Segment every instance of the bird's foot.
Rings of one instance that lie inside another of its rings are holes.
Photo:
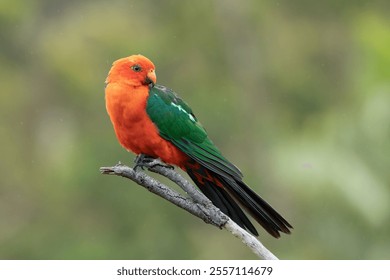
[[[160,166],[165,168],[174,169],[174,167],[163,162],[158,158],[154,158],[150,156],[143,154],[139,154],[135,159],[135,165],[133,169],[136,171],[140,167],[143,171],[145,167],[147,168],[151,168],[156,166]]]

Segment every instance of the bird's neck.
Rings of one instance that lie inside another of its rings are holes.
[[[108,111],[114,115],[120,114],[122,116],[129,114],[137,114],[141,110],[145,110],[146,106],[147,99],[149,95],[149,90],[148,86],[139,86],[135,87],[125,83],[108,83],[105,90],[106,98],[106,106]]]

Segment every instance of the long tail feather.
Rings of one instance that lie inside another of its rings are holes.
[[[280,238],[280,232],[289,234],[292,227],[286,220],[263,199],[252,190],[243,182],[234,178],[220,175],[210,170],[198,163],[191,163],[185,167],[187,172],[191,178],[203,193],[224,213],[240,226],[258,237],[258,232],[239,206],[239,204],[270,234],[276,238]]]

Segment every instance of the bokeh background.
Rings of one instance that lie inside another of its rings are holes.
[[[275,240],[260,229],[260,240],[281,259],[390,259],[390,1],[262,1],[250,0],[118,1],[0,0],[0,7],[0,156],[0,259],[251,259],[255,257],[241,242],[226,232],[210,226],[123,178],[100,175],[99,167],[112,165],[120,161],[131,165],[134,157],[117,143],[104,103],[104,82],[112,61],[138,52],[150,58],[156,64],[158,82],[174,89],[189,103],[219,148],[243,171],[246,181],[290,221],[295,228],[292,235]]]

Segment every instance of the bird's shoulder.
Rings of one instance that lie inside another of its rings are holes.
[[[174,112],[185,114],[190,119],[196,122],[197,120],[192,110],[186,102],[181,98],[171,89],[167,87],[160,85],[155,85],[149,89],[149,93],[148,104],[151,107],[157,106],[162,107],[159,109],[171,110]]]

